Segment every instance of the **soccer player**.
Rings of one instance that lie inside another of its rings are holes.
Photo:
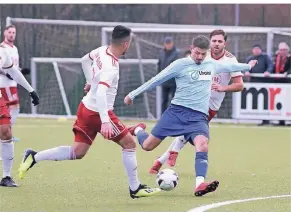
[[[209,113],[208,120],[210,121],[215,116],[221,105],[225,96],[225,92],[235,92],[242,91],[243,87],[243,80],[241,72],[234,72],[230,73],[219,73],[215,75],[212,79],[212,88],[209,105]],[[220,61],[224,63],[238,63],[237,58],[225,49],[227,38],[227,34],[222,30],[215,30],[210,33],[210,54],[206,57],[211,57],[216,60]],[[160,157],[155,161],[149,172],[155,175],[159,171],[163,164],[167,161],[168,165],[172,167],[175,166],[176,160],[178,156],[178,152],[182,149],[187,142],[184,138],[184,135],[176,138],[166,152]],[[229,84],[230,80],[231,82],[230,86]]]
[[[11,125],[15,125],[16,119],[19,113],[19,100],[17,88],[17,83],[7,72],[6,74],[2,71],[0,71],[0,89],[2,93],[4,100],[8,102],[11,116]],[[16,35],[16,28],[14,25],[10,25],[5,28],[4,33],[4,40],[1,44],[5,46],[13,62],[14,66],[18,68],[24,75],[30,73],[30,69],[26,68],[19,68],[19,55],[17,47],[14,44],[15,39]],[[18,141],[20,140],[14,137],[13,139],[14,141]]]
[[[0,186],[11,187],[16,187],[18,186],[14,181],[11,176],[11,171],[13,162],[14,152],[14,144],[12,139],[11,124],[10,120],[11,118],[10,112],[8,107],[11,102],[6,102],[2,95],[2,91],[0,89],[0,139],[2,150],[3,177],[0,183]],[[29,92],[32,99],[32,103],[35,105],[39,105],[39,98],[34,90],[26,80],[21,73],[17,67],[13,66],[13,63],[11,59],[11,56],[4,45],[0,44],[0,67],[3,72],[10,75],[16,82],[25,88]]]
[[[137,136],[139,143],[144,150],[150,151],[156,148],[166,137],[171,136],[175,137],[183,135],[187,141],[191,142],[195,145],[196,151],[195,167],[196,175],[196,182],[199,186],[195,190],[195,196],[201,196],[209,192],[215,191],[219,184],[218,180],[208,183],[204,182],[208,167],[208,143],[209,137],[208,116],[209,102],[211,91],[211,85],[213,74],[224,72],[231,72],[248,71],[258,62],[254,60],[249,62],[249,64],[235,63],[221,63],[211,59],[205,59],[210,43],[207,37],[203,36],[198,36],[193,39],[191,49],[191,56],[177,60],[171,64],[164,70],[141,86],[127,95],[124,100],[125,104],[132,104],[134,98],[140,94],[157,86],[169,79],[175,78],[177,86],[177,90],[169,108],[163,114],[161,118],[153,128],[150,135],[145,131],[146,125],[142,123],[128,129],[132,134]]]
[[[134,137],[129,133],[127,128],[112,111],[117,92],[119,77],[119,65],[118,58],[125,54],[130,45],[132,37],[131,34],[131,29],[120,25],[115,27],[112,33],[110,46],[102,46],[85,55],[82,59],[82,66],[87,82],[85,91],[90,90],[83,99],[80,104],[77,113],[77,119],[74,125],[73,130],[75,136],[75,140],[73,146],[62,146],[38,152],[28,149],[26,150],[24,158],[19,169],[19,177],[23,178],[26,172],[38,162],[48,160],[55,161],[72,160],[81,159],[85,156],[98,132],[106,139],[111,140],[121,146],[122,150],[122,154],[123,164],[127,174],[129,185],[131,198],[145,197],[154,195],[162,191],[158,188],[151,188],[141,184],[138,178],[137,173],[136,146]],[[93,61],[93,73],[91,64]],[[89,90],[88,85],[91,85]]]

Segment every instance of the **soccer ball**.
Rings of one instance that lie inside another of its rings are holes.
[[[162,190],[167,191],[173,190],[178,184],[179,177],[178,176],[176,172],[170,169],[163,169],[165,170],[161,170],[157,175],[156,181],[158,185]]]

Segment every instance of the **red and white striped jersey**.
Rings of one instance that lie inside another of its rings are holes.
[[[5,42],[2,42],[1,45],[3,45],[10,56],[12,61],[13,61],[14,66],[19,67],[19,55],[17,47],[13,45],[12,46],[9,44]],[[13,80],[8,79],[6,76],[2,75],[0,75],[0,88],[6,88],[13,87],[17,87],[17,83]]]
[[[91,51],[88,56],[92,59],[92,65],[93,77],[90,90],[87,94],[82,101],[84,103],[85,107],[93,111],[98,112],[97,106],[96,101],[97,103],[96,95],[98,87],[100,84],[104,85],[108,87],[107,94],[106,92],[107,100],[108,110],[113,110],[115,100],[117,93],[119,77],[119,66],[118,59],[110,51],[108,46],[103,46]]]
[[[231,73],[220,73],[215,75],[212,79],[212,81],[219,84],[223,86],[227,86],[232,78],[235,77],[242,76],[242,73],[240,72],[233,72]],[[210,98],[210,109],[216,111],[220,110],[218,109],[220,108],[225,96],[225,92],[220,92],[214,91],[212,90]],[[210,54],[206,57],[210,57],[214,59],[223,63],[238,63],[238,62],[235,56],[229,52],[225,50],[223,55],[219,58],[215,58]]]

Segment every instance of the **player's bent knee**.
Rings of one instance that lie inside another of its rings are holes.
[[[151,151],[155,148],[152,147],[154,146],[150,144],[145,143],[147,144],[144,143],[142,147],[143,149],[143,150],[147,151]]]
[[[129,133],[127,133],[121,140],[116,142],[117,143],[124,149],[132,149],[136,148],[136,143],[134,137]]]
[[[142,146],[143,150],[147,151],[151,151],[155,149],[161,142],[162,140],[156,137],[151,134],[149,136],[144,142]]]
[[[82,159],[87,153],[90,147],[90,145],[88,144],[79,142],[75,142],[73,150],[74,152],[74,157],[75,155],[74,159]]]
[[[86,154],[87,153],[75,153],[75,159],[78,160],[83,159]]]
[[[8,141],[12,139],[12,135],[11,126],[6,124],[4,125],[0,125],[0,139],[3,141]]]
[[[148,151],[153,151],[151,150],[155,149],[156,146],[151,142],[144,142],[142,146],[143,150]]]
[[[208,152],[208,138],[202,135],[198,135],[200,136],[196,136],[194,142],[196,150],[196,152]]]

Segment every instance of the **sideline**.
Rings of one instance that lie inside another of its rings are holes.
[[[245,199],[235,200],[226,201],[222,202],[214,203],[207,205],[202,206],[194,208],[186,212],[203,212],[207,211],[211,209],[219,208],[219,207],[233,204],[246,202],[262,200],[270,199],[283,198],[291,197],[291,194],[287,194],[289,195],[270,196],[266,197],[261,197]]]

